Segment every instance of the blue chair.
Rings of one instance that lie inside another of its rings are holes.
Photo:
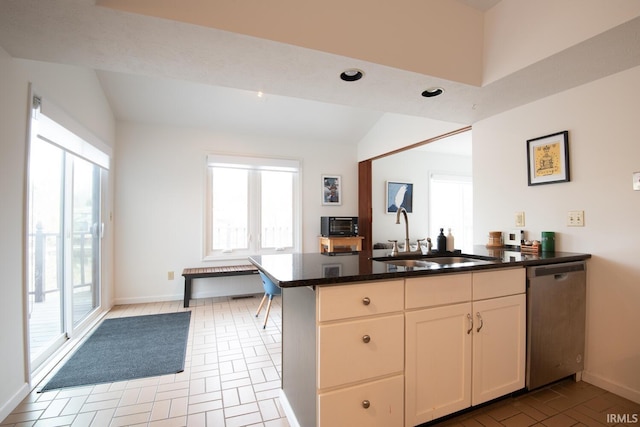
[[[263,285],[265,293],[260,304],[256,313],[255,317],[259,317],[258,316],[268,296],[269,300],[267,306],[263,329],[265,329],[267,323],[270,310],[272,302],[274,296],[281,295],[281,289],[276,285],[261,271],[259,271]]]

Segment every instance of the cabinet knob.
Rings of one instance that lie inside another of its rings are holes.
[[[362,338],[362,339],[364,343],[368,343],[372,340],[371,339],[369,335],[364,335]]]
[[[364,297],[362,301],[363,305],[365,305],[365,306],[369,305],[371,301],[370,302],[370,298],[366,297]]]
[[[370,406],[370,401],[366,400],[363,400],[362,403],[363,408],[368,409]]]

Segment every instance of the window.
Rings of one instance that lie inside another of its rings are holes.
[[[293,160],[217,155],[209,155],[208,160],[208,177],[206,215],[205,260],[223,256],[246,255],[285,251],[290,252],[299,251],[300,246],[299,193],[298,176],[300,162]]]
[[[473,239],[472,220],[473,216],[472,193],[472,181],[470,176],[459,175],[431,174],[430,179],[430,235],[435,248],[436,239],[440,232],[440,228],[444,228],[444,234],[447,235],[449,227],[454,237],[455,249],[471,250],[473,245]]]

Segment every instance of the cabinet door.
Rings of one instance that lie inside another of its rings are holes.
[[[415,311],[406,313],[405,396],[405,426],[414,426],[469,407],[471,402],[471,351],[472,339],[470,314],[471,310],[471,303],[459,304]]]
[[[525,383],[526,318],[525,314],[526,300],[525,293],[506,297],[490,299],[473,303],[474,328],[473,343],[473,354],[472,405],[476,405],[520,389],[524,387]]]
[[[318,398],[318,426],[326,427],[354,427],[359,426],[382,427],[403,427],[403,378],[401,374],[393,377],[371,382],[356,386],[339,389],[331,392],[320,394]]]
[[[395,315],[361,319],[336,323],[322,324],[318,329],[318,389],[324,389],[403,371],[404,327],[404,319],[402,314]]]

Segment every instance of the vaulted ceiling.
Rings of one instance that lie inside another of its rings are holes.
[[[1,0],[0,5],[0,46],[15,58],[74,65],[96,70],[117,120],[199,127],[218,127],[296,137],[357,143],[385,112],[427,118],[464,125],[640,64],[640,18],[635,18],[495,80],[483,82],[482,41],[473,35],[482,33],[483,15],[500,0],[437,0],[382,2],[373,7],[370,0],[307,2],[296,0],[180,0]],[[337,78],[347,68],[359,68],[366,73],[361,81],[346,83]],[[435,99],[419,96],[428,87],[444,87],[445,93]]]

